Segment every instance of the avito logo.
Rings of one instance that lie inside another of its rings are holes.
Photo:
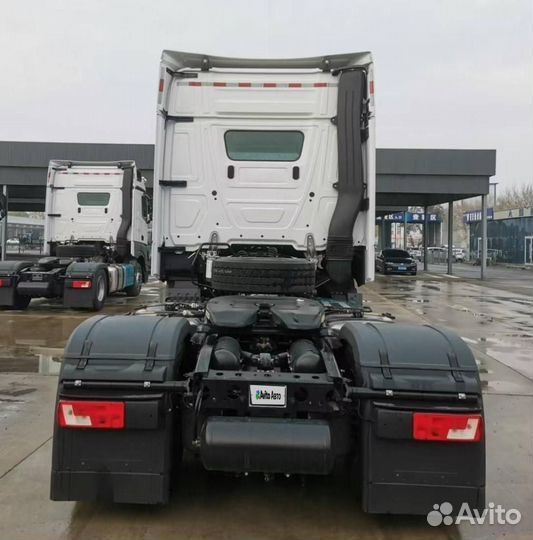
[[[468,503],[463,503],[454,516],[452,503],[444,502],[440,504],[434,504],[433,509],[428,513],[427,518],[428,524],[435,527],[442,524],[446,525],[459,524],[466,522],[472,525],[481,525],[485,524],[492,525],[496,524],[503,525],[514,525],[520,522],[522,516],[520,511],[516,509],[506,509],[500,505],[490,502],[487,507],[480,511],[477,508],[471,509]]]

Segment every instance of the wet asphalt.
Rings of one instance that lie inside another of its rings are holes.
[[[516,525],[470,525],[430,527],[424,517],[366,515],[361,512],[356,486],[349,475],[307,479],[276,477],[267,483],[259,474],[242,478],[216,473],[207,473],[193,460],[185,459],[171,503],[165,507],[57,502],[49,501],[52,421],[57,378],[63,348],[72,330],[91,313],[63,309],[61,304],[38,300],[26,312],[0,311],[0,539],[35,539],[61,538],[84,539],[131,538],[140,539],[175,538],[422,538],[531,538],[533,534],[533,429],[533,324],[532,273],[504,268],[482,284],[474,275],[451,279],[430,268],[429,274],[415,277],[378,276],[376,282],[363,288],[366,303],[377,313],[392,313],[398,321],[446,326],[458,332],[471,347],[479,364],[484,389],[487,429],[487,501],[520,510],[523,519]],[[125,313],[139,306],[160,301],[165,294],[158,283],[150,283],[138,299],[117,296],[110,300],[104,311],[111,314]]]

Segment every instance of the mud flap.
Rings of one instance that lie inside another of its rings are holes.
[[[97,316],[83,322],[72,334],[66,347],[64,362],[59,378],[58,400],[54,426],[51,492],[51,500],[105,500],[122,503],[158,504],[168,502],[172,469],[179,457],[180,448],[177,444],[180,431],[177,417],[175,396],[164,392],[150,392],[144,389],[152,384],[175,380],[181,363],[187,351],[187,342],[191,327],[186,319],[157,317]],[[61,427],[57,419],[62,400],[89,402],[96,400],[124,404],[124,426],[120,429],[106,429]],[[135,387],[118,389],[119,384]]]
[[[339,78],[337,117],[338,171],[338,181],[336,186],[338,193],[336,206],[329,227],[326,253],[327,257],[327,271],[334,287],[343,291],[353,290],[352,260],[353,256],[353,230],[356,219],[364,201],[364,181],[362,137],[363,123],[363,107],[366,96],[366,73],[360,69],[342,72]]]
[[[0,261],[0,307],[15,307],[17,296],[17,286],[19,278],[19,273],[23,270],[31,266],[31,262],[21,261]]]
[[[81,280],[88,280],[92,283],[97,272],[101,270],[107,273],[106,264],[93,262],[74,262],[67,267],[64,284],[63,303],[65,307],[80,308],[93,308],[93,301],[94,291],[92,287],[85,289],[72,288],[74,281]]]
[[[481,386],[477,366],[471,351],[457,335],[450,331],[429,326],[413,326],[400,324],[374,323],[363,324],[348,322],[341,328],[340,336],[345,344],[345,359],[352,367],[357,385],[374,390],[386,391],[397,398],[365,400],[361,403],[361,429],[360,433],[363,510],[372,513],[410,514],[427,514],[436,503],[451,502],[456,512],[465,501],[472,508],[483,508],[485,497],[485,447],[484,436],[479,441],[419,440],[414,438],[414,415],[418,413],[443,414],[483,415]],[[401,392],[410,392],[411,400],[400,400]],[[451,399],[432,398],[432,394]],[[462,397],[467,395],[473,398],[467,401]],[[412,395],[420,395],[419,401]]]

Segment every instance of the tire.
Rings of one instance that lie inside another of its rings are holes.
[[[258,293],[300,295],[313,293],[315,289],[315,276],[316,272],[315,263],[306,259],[297,258],[227,257],[221,257],[213,261],[211,283],[212,287],[220,292]]]
[[[137,262],[135,265],[135,281],[133,285],[124,289],[125,292],[128,297],[136,297],[140,295],[143,281],[143,274],[140,266]]]
[[[93,282],[93,292],[92,309],[96,311],[100,311],[104,306],[107,294],[107,281],[106,276],[104,272],[100,270],[95,275]]]

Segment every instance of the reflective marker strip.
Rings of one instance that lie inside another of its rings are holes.
[[[338,87],[337,83],[318,82],[310,83],[290,82],[286,83],[264,82],[231,82],[209,81],[177,81],[176,86],[207,87],[247,88],[288,88],[292,89],[309,88],[317,88]]]
[[[57,174],[77,174],[93,176],[122,176],[123,173],[106,173],[86,172],[66,171],[58,171]]]

